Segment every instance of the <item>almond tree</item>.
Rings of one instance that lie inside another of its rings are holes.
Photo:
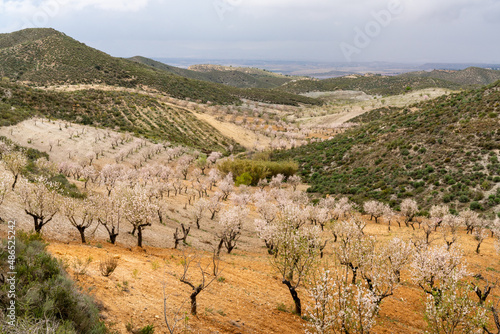
[[[200,221],[203,216],[203,212],[204,212],[208,205],[208,201],[202,198],[195,202],[193,206],[193,210],[191,214],[193,218],[198,229],[200,229]]]
[[[28,163],[28,159],[22,152],[11,152],[3,154],[2,157],[6,167],[13,175],[14,179],[12,185],[12,190],[14,190],[19,177],[19,176]]]
[[[214,220],[216,214],[221,210],[222,206],[221,202],[222,196],[223,196],[221,192],[215,192],[210,198],[208,202],[207,208],[211,213],[211,220]]]
[[[216,163],[218,159],[220,159],[223,155],[219,152],[213,151],[207,158],[207,163],[212,166]]]
[[[448,206],[444,205],[433,205],[430,210],[429,212],[430,214],[430,218],[434,220],[436,225],[436,228],[440,226],[442,221],[445,216],[449,214],[449,210]]]
[[[363,232],[353,220],[348,221],[343,221],[336,225],[336,234],[338,237],[338,243],[334,251],[339,263],[351,271],[352,275],[351,280],[352,284],[356,284],[359,272],[362,266],[373,253],[375,248],[375,239],[371,237],[365,236]]]
[[[464,219],[459,216],[448,214],[442,218],[442,222],[441,224],[442,228],[442,232],[445,243],[446,243],[448,251],[454,243],[458,240],[458,229],[464,225]]]
[[[462,254],[455,248],[451,247],[448,251],[445,246],[417,249],[411,264],[411,273],[412,281],[420,287],[425,292],[430,295],[440,298],[445,290],[455,283],[461,280],[468,274],[464,263]]]
[[[60,197],[56,191],[56,184],[47,180],[45,177],[38,177],[33,184],[27,183],[23,183],[21,188],[19,194],[24,204],[24,211],[34,219],[34,228],[36,233],[41,233],[42,228],[51,221],[60,208]]]
[[[215,186],[217,183],[221,178],[221,176],[219,172],[216,168],[211,168],[208,174],[208,179],[210,186],[210,190],[212,190],[213,186]]]
[[[375,317],[378,311],[378,307],[375,297],[372,292],[361,285],[353,284],[349,283],[345,277],[345,273],[335,268],[328,268],[320,271],[312,280],[308,291],[313,303],[307,309],[308,323],[306,333],[315,333],[319,334],[330,333],[369,333],[371,329],[375,324]]]
[[[405,216],[405,224],[407,227],[411,225],[413,229],[415,229],[414,225],[413,220],[418,211],[418,206],[415,200],[411,199],[407,199],[403,200],[400,207],[402,216]]]
[[[428,324],[429,333],[473,333],[478,334],[485,333],[486,326],[488,322],[488,318],[486,314],[486,309],[482,307],[470,297],[471,286],[462,282],[452,282],[452,284],[438,296],[434,295],[428,295],[426,303],[425,318]]]
[[[384,215],[387,211],[387,205],[378,201],[372,200],[373,201],[368,201],[364,203],[363,208],[366,213],[372,216],[371,217],[370,219],[375,219],[375,223],[378,223],[378,218],[379,218]]]
[[[110,196],[113,189],[116,186],[117,182],[123,173],[123,166],[118,164],[106,164],[102,169],[100,175],[101,181],[105,186],[108,192],[107,195]]]
[[[241,234],[242,228],[243,223],[246,218],[248,214],[248,209],[244,207],[239,206],[235,206],[228,209],[221,210],[219,220],[218,222],[221,228],[221,230],[215,235],[220,239],[219,244],[217,250],[217,256],[219,256],[222,246],[226,246],[225,247],[229,255],[234,248]]]
[[[401,272],[405,266],[409,264],[412,260],[412,257],[414,253],[414,250],[410,242],[404,242],[402,239],[394,238],[382,248],[382,251],[390,263],[390,269],[395,277],[397,283],[400,283]]]
[[[120,225],[124,218],[123,207],[123,200],[120,192],[116,193],[106,197],[102,196],[96,196],[97,210],[97,219],[100,224],[105,227],[108,233],[111,243],[114,244],[116,243],[116,239],[119,234],[120,230]]]
[[[93,201],[88,199],[82,200],[67,197],[63,199],[62,208],[62,212],[72,225],[79,231],[82,243],[82,244],[86,244],[85,230],[90,227],[94,223],[95,219],[95,214],[96,208]]]
[[[353,205],[346,196],[335,202],[335,206],[333,210],[334,219],[339,219],[342,217],[346,218],[348,214],[350,214],[353,208]]]
[[[467,234],[472,234],[475,227],[480,219],[478,213],[474,212],[468,208],[465,210],[460,212],[459,215],[464,221],[464,223],[466,226]]]
[[[148,226],[151,226],[153,221],[157,216],[157,208],[152,201],[151,202],[146,190],[144,187],[137,186],[124,192],[123,203],[123,212],[126,220],[133,226],[134,230],[137,230],[137,246],[142,247],[143,234],[143,229]]]
[[[297,187],[301,182],[301,180],[300,176],[296,175],[295,175],[288,177],[287,184],[288,184],[292,187],[293,191],[295,191]]]
[[[297,289],[314,266],[319,257],[321,242],[321,231],[317,226],[309,227],[297,226],[296,222],[293,216],[287,216],[294,210],[283,210],[277,220],[275,233],[273,237],[276,241],[276,251],[275,256],[271,257],[271,263],[274,269],[279,273],[282,278],[282,283],[286,285],[290,292],[295,304],[295,313],[300,316],[302,313],[302,308],[301,301],[297,293]]]
[[[476,252],[478,255],[480,252],[480,247],[483,241],[488,237],[489,233],[488,225],[488,221],[483,219],[477,219],[474,226],[473,227],[473,236],[477,243]]]
[[[197,315],[197,298],[199,294],[213,283],[221,273],[219,259],[214,253],[211,261],[213,266],[212,271],[213,275],[210,278],[210,263],[206,266],[202,266],[201,260],[197,254],[187,256],[183,252],[183,273],[180,279],[181,282],[191,287],[192,291],[190,295],[191,305],[191,309],[190,311],[192,315]],[[190,275],[190,270],[194,264],[199,269],[198,280],[199,283],[195,283],[194,275]]]
[[[219,190],[223,193],[222,200],[226,201],[229,196],[234,190],[234,186],[235,184],[233,179],[233,175],[230,171],[218,184],[218,186]]]

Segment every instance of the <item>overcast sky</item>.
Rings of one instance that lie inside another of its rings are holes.
[[[52,27],[86,44],[115,56],[126,57],[137,55],[149,57],[175,58],[295,60],[338,62],[351,61],[392,61],[420,63],[431,62],[489,62],[500,63],[500,0],[494,0],[181,0],[0,0],[0,32],[5,33],[28,27]]]

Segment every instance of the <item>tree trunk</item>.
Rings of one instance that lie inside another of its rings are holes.
[[[220,254],[220,250],[221,250],[224,243],[224,239],[222,237],[221,239],[218,246],[217,251],[217,258]]]
[[[137,228],[138,234],[137,236],[138,240],[138,247],[141,247],[142,249],[142,226],[138,226]]]
[[[82,243],[83,244],[87,243],[86,242],[85,235],[85,231],[86,227],[82,226],[77,226],[78,231],[79,231]]]
[[[18,175],[20,174],[15,174],[14,177],[14,181],[12,185],[12,191],[14,191],[15,187],[16,184],[18,180]]]
[[[295,313],[300,316],[301,316],[301,302],[296,291],[295,287],[293,287],[289,281],[285,279],[284,278],[281,282],[287,286],[290,292],[295,304]]]
[[[197,303],[196,299],[198,294],[202,291],[203,288],[202,285],[199,285],[193,292],[190,296],[191,302],[191,313],[192,315],[196,315],[197,313]]]
[[[116,239],[118,235],[119,234],[114,233],[110,233],[112,234],[109,234],[110,238],[110,242],[114,245],[116,241]]]

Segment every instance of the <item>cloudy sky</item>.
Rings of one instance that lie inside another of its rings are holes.
[[[431,62],[489,62],[500,63],[500,0],[182,0],[0,0],[0,34],[28,27],[52,27],[86,44],[115,56],[126,57],[137,55],[160,58],[248,59],[255,60],[297,60],[334,62],[355,61],[391,61],[420,63]]]

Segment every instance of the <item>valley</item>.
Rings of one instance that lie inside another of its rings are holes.
[[[182,69],[139,56],[128,59],[112,57],[52,29],[29,29],[0,36],[0,234],[3,238],[1,271],[7,273],[14,252],[17,272],[16,326],[8,322],[9,285],[2,274],[0,282],[0,333],[296,333],[491,333],[498,327],[500,263],[500,90],[499,71],[473,68],[456,71],[415,72],[394,76],[358,73],[323,80],[277,74],[253,68],[198,65]],[[15,220],[16,245],[11,252],[8,240]]]

